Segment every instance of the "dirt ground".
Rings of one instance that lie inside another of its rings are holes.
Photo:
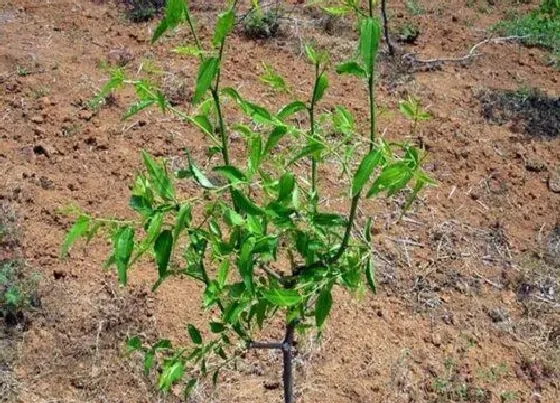
[[[421,32],[415,44],[400,44],[397,57],[381,56],[378,103],[388,111],[380,117],[380,128],[388,138],[408,138],[429,150],[428,168],[440,185],[427,191],[398,225],[395,204],[365,202],[362,211],[375,217],[378,293],[358,300],[340,291],[335,294],[336,309],[321,341],[302,340],[297,359],[296,389],[300,402],[403,402],[407,401],[560,402],[560,115],[560,72],[549,65],[547,52],[512,42],[484,44],[478,55],[463,63],[413,63],[403,53],[414,53],[418,59],[461,57],[487,36],[491,26],[516,8],[536,6],[507,0],[493,1],[436,0],[418,2],[425,11],[413,17],[403,1],[389,1],[394,29],[407,23],[417,24]],[[71,221],[61,210],[73,202],[95,214],[130,217],[127,202],[133,173],[141,168],[140,149],[169,158],[179,157],[187,146],[200,161],[204,161],[205,144],[197,130],[153,110],[127,121],[120,119],[133,97],[128,91],[117,93],[114,104],[92,114],[85,104],[107,79],[102,64],[124,64],[131,75],[147,65],[161,72],[161,80],[185,109],[196,73],[194,61],[167,51],[188,37],[184,31],[154,47],[148,42],[156,21],[132,25],[113,2],[77,0],[1,0],[0,7],[0,199],[3,215],[10,209],[17,221],[19,242],[1,245],[0,259],[23,258],[30,273],[40,273],[41,307],[31,309],[25,326],[10,328],[0,324],[0,402],[174,402],[179,396],[157,394],[153,378],[143,377],[140,357],[126,358],[122,345],[127,335],[140,334],[151,340],[163,335],[186,344],[185,322],[203,323],[198,284],[178,279],[170,280],[154,294],[149,291],[155,272],[148,262],[131,272],[132,286],[119,290],[114,273],[101,270],[108,248],[103,240],[73,250],[69,260],[59,260],[60,244]],[[301,40],[312,39],[329,49],[336,61],[350,56],[357,36],[348,21],[331,21],[296,6],[283,24],[283,34],[267,41],[253,41],[236,32],[227,50],[226,81],[251,99],[277,108],[289,98],[273,94],[258,82],[263,59],[288,78],[296,97],[305,98],[311,87],[311,73],[301,52]],[[194,391],[193,402],[281,402],[281,357],[271,353],[251,352],[237,370],[224,373],[216,390],[203,386]],[[333,75],[323,108],[344,104],[366,125],[367,93],[352,79]],[[398,101],[410,95],[420,98],[434,116],[413,139],[409,125],[398,113]],[[217,2],[192,1],[192,8],[208,38]],[[329,202],[343,211],[348,201],[334,178],[320,184]],[[280,337],[280,330],[272,329],[270,336]]]

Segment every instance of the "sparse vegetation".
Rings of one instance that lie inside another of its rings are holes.
[[[266,39],[274,37],[278,34],[280,25],[279,24],[280,10],[277,8],[264,9],[257,5],[255,5],[252,10],[248,12],[243,21],[243,26],[246,36],[252,39]]]
[[[556,0],[544,0],[539,8],[527,15],[514,15],[510,20],[502,22],[496,25],[495,29],[505,34],[523,36],[523,42],[529,45],[534,45],[543,47],[551,51],[553,56],[553,63],[559,66],[560,60],[560,3]]]

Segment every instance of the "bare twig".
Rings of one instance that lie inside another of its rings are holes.
[[[464,62],[480,54],[476,52],[478,48],[485,44],[492,43],[504,43],[514,41],[518,41],[528,37],[528,35],[514,35],[510,36],[500,37],[486,39],[474,45],[467,54],[461,57],[448,57],[428,59],[418,59],[414,54],[410,53],[403,55],[403,59],[407,60],[414,63],[433,64],[449,62]]]

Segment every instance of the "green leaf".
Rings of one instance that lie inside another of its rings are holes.
[[[264,214],[264,211],[259,207],[240,191],[233,188],[231,192],[233,201],[238,210],[250,214],[255,215],[259,215]]]
[[[219,60],[214,57],[205,60],[201,63],[198,74],[194,93],[192,103],[196,104],[200,103],[205,94],[210,88],[215,77],[218,71],[219,65]]]
[[[176,243],[181,233],[184,229],[189,227],[192,219],[192,206],[187,203],[182,204],[177,215],[174,229],[173,236],[174,243]]]
[[[359,78],[364,78],[368,77],[366,72],[357,62],[353,61],[349,61],[338,65],[336,68],[336,72],[339,74],[348,74],[353,75]]]
[[[310,155],[316,155],[321,152],[324,148],[324,145],[319,143],[313,143],[304,147],[300,153],[299,153],[294,157],[292,159],[287,165],[291,165],[300,159]]]
[[[150,218],[148,227],[146,231],[146,236],[139,246],[137,251],[138,257],[144,254],[148,249],[153,244],[160,232],[163,223],[164,215],[161,211],[158,211]]]
[[[148,173],[150,177],[152,183],[160,197],[165,200],[174,200],[175,194],[175,190],[172,183],[170,178],[165,170],[165,166],[158,163],[147,153],[144,150],[142,153],[145,165]]]
[[[251,138],[248,143],[249,150],[248,167],[248,171],[251,176],[258,171],[261,162],[262,152],[262,142],[261,137],[258,135]]]
[[[351,113],[348,109],[342,106],[336,106],[334,113],[332,117],[334,127],[337,132],[347,136],[353,135],[355,130],[355,122],[354,118]]]
[[[368,258],[366,266],[366,276],[367,282],[373,294],[376,294],[376,285],[374,275],[375,275],[373,265],[371,261],[371,258]]]
[[[244,112],[244,113],[252,118],[256,122],[262,124],[270,124],[277,125],[278,123],[275,119],[266,108],[263,107],[248,101],[242,98],[240,94],[234,89],[229,87],[223,89],[222,92],[225,95],[235,100]]]
[[[188,21],[190,18],[189,12],[185,0],[168,0],[166,6],[165,13],[164,17],[160,23],[157,27],[152,37],[152,43],[156,42],[168,29],[174,29],[177,25],[183,21]]]
[[[172,344],[170,340],[166,339],[159,339],[154,345],[153,343],[152,349],[153,351],[168,350],[172,349]]]
[[[129,227],[123,227],[118,233],[114,247],[114,253],[115,263],[117,267],[119,282],[122,286],[127,286],[127,273],[128,265],[134,246],[134,236],[135,232],[133,228]]]
[[[232,31],[235,21],[235,13],[233,7],[227,11],[219,15],[218,18],[213,37],[212,42],[213,45],[216,46],[220,45],[225,38]]]
[[[140,214],[145,217],[149,217],[153,212],[152,205],[149,199],[143,195],[132,195],[129,201],[129,205],[132,209]]]
[[[220,333],[224,331],[225,330],[225,326],[221,323],[217,322],[210,322],[210,328],[213,334],[214,333]]]
[[[127,339],[127,353],[131,353],[138,350],[142,350],[143,346],[141,341],[139,337],[137,335]]]
[[[361,192],[364,186],[369,180],[374,169],[374,168],[380,164],[382,155],[380,151],[376,149],[377,150],[373,150],[364,157],[359,166],[358,169],[353,178],[352,185],[352,197],[356,196],[357,194]]]
[[[188,399],[191,395],[198,381],[196,378],[193,378],[188,381],[185,387],[183,395],[184,397],[184,399]]]
[[[149,100],[141,100],[131,105],[123,117],[123,119],[127,119],[135,115],[142,110],[154,104],[155,101],[151,99],[147,99]]]
[[[202,337],[200,332],[194,325],[190,324],[188,324],[188,332],[193,343],[198,345],[202,344]]]
[[[360,54],[368,76],[372,75],[373,73],[379,47],[379,43],[381,34],[381,30],[378,18],[368,17],[362,19],[360,29],[360,39],[359,44]]]
[[[309,61],[313,64],[318,64],[318,55],[317,53],[311,44],[306,44],[304,47],[304,49]]]
[[[278,185],[278,195],[277,200],[280,202],[285,201],[291,199],[295,186],[295,177],[293,173],[285,173],[280,179]]]
[[[238,265],[241,278],[243,279],[245,286],[251,293],[254,287],[253,284],[253,274],[254,264],[252,256],[253,250],[255,246],[255,238],[250,236],[243,244],[239,253]]]
[[[232,227],[242,225],[244,222],[243,217],[239,214],[233,210],[229,208],[227,208],[227,209],[224,213],[224,219],[228,225]]]
[[[367,242],[371,242],[372,238],[371,237],[372,219],[373,218],[369,217],[366,223],[364,230],[364,236]]]
[[[352,7],[350,7],[345,5],[343,6],[327,7],[323,7],[323,10],[329,14],[333,15],[334,16],[343,16],[348,14],[352,12],[353,11]]]
[[[165,391],[169,391],[173,385],[175,383],[183,378],[184,372],[184,362],[181,360],[173,360],[164,364],[163,370],[160,376],[158,385],[159,389]]]
[[[160,234],[155,241],[154,245],[154,249],[156,261],[158,268],[158,274],[160,278],[164,278],[167,274],[167,269],[171,255],[173,244],[173,236],[171,230],[163,230]]]
[[[315,322],[317,327],[320,328],[322,327],[331,310],[333,301],[331,291],[331,286],[326,286],[321,292],[316,302],[315,309]]]
[[[224,260],[220,265],[217,278],[218,283],[221,288],[223,288],[227,282],[229,274],[230,263],[228,260]]]
[[[385,190],[390,195],[394,194],[406,186],[406,185],[412,177],[413,173],[407,163],[401,161],[385,167],[374,183],[372,185],[367,195],[368,198]]]
[[[265,71],[265,73],[259,77],[260,80],[274,89],[278,91],[289,92],[288,87],[283,77],[278,74],[273,68],[270,64],[264,63],[263,64]]]
[[[172,52],[179,54],[179,55],[190,56],[194,56],[198,57],[205,54],[204,53],[203,51],[197,47],[193,45],[181,45],[183,46],[178,46],[172,50],[174,51]]]
[[[198,115],[193,117],[188,119],[188,120],[200,129],[204,134],[212,136],[213,134],[213,130],[214,130],[211,123],[209,119],[206,115]]]
[[[150,371],[154,364],[155,358],[155,352],[152,350],[148,350],[145,352],[144,363],[144,372],[145,376],[148,376]]]
[[[80,238],[86,235],[88,232],[90,224],[90,218],[85,215],[81,215],[76,222],[75,222],[66,235],[61,249],[61,255],[63,258],[68,256],[68,253],[73,244]]]
[[[305,103],[301,101],[294,101],[289,104],[285,106],[277,113],[277,117],[280,121],[284,121],[289,117],[298,112],[303,110],[307,110],[307,107]]]
[[[334,213],[315,213],[312,218],[314,224],[323,227],[346,227],[348,224],[346,217],[342,215]]]
[[[246,175],[238,168],[232,165],[226,165],[224,166],[216,166],[212,168],[212,171],[221,174],[227,178],[230,182],[234,183],[243,182],[247,180]]]
[[[295,289],[273,288],[271,289],[265,289],[263,292],[263,296],[267,301],[273,305],[283,307],[288,307],[296,305],[304,300]]]
[[[265,155],[270,153],[279,142],[286,134],[288,130],[286,126],[276,126],[268,137],[267,140],[265,147],[264,152]]]
[[[319,101],[323,98],[325,92],[329,85],[328,77],[327,76],[325,72],[322,72],[318,78],[314,88],[313,98],[314,102],[315,103]]]
[[[209,189],[215,188],[215,186],[194,163],[190,154],[187,151],[187,155],[189,163],[189,169],[191,172],[195,180],[203,187]]]
[[[125,70],[121,68],[117,68],[110,71],[110,79],[97,94],[93,99],[88,102],[88,106],[93,109],[98,108],[104,101],[107,96],[114,90],[122,86],[125,80]]]
[[[399,101],[399,109],[404,116],[412,120],[414,120],[417,112],[417,106],[419,105],[415,105],[410,99],[408,100],[403,100]]]

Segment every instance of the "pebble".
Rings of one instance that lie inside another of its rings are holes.
[[[560,193],[560,168],[558,168],[549,174],[548,183],[549,190],[555,193]]]
[[[42,124],[44,123],[44,119],[43,117],[39,115],[34,115],[36,116],[31,117],[31,121],[36,124]]]

